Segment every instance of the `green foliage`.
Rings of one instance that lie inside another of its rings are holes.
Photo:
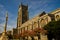
[[[60,20],[56,21],[52,21],[50,22],[46,25],[45,25],[44,29],[48,31],[48,33],[52,33],[54,35],[60,35]]]

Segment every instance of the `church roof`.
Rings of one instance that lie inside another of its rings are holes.
[[[29,25],[33,23],[31,22],[36,22],[40,17],[40,19],[46,16],[47,14],[44,12],[41,13],[43,14],[38,15],[31,19],[22,24],[23,25],[19,28],[25,27],[23,26],[28,26]]]
[[[59,8],[51,12],[49,13],[51,14],[57,14],[55,13],[60,12],[60,8]]]

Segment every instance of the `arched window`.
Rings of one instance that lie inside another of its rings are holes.
[[[36,22],[34,22],[34,29],[38,27],[38,23]]]
[[[29,30],[33,29],[30,27],[32,27],[30,23],[28,29]]]
[[[60,19],[58,14],[56,17],[56,20],[59,20]]]
[[[46,24],[46,20],[42,19],[40,23],[41,23],[41,27],[44,27]]]
[[[48,17],[46,17],[45,19],[46,25],[48,22]]]

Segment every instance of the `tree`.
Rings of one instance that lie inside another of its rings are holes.
[[[48,31],[48,33],[47,36],[48,34],[48,39],[51,40],[53,39],[51,38],[60,39],[60,20],[57,21],[52,21],[50,22],[46,25],[45,25],[44,29]]]

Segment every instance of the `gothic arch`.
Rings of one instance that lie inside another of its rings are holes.
[[[56,20],[59,20],[60,16],[59,18],[59,15],[56,15]]]
[[[40,23],[41,27],[44,27],[46,24],[46,20],[45,19],[41,19]]]

